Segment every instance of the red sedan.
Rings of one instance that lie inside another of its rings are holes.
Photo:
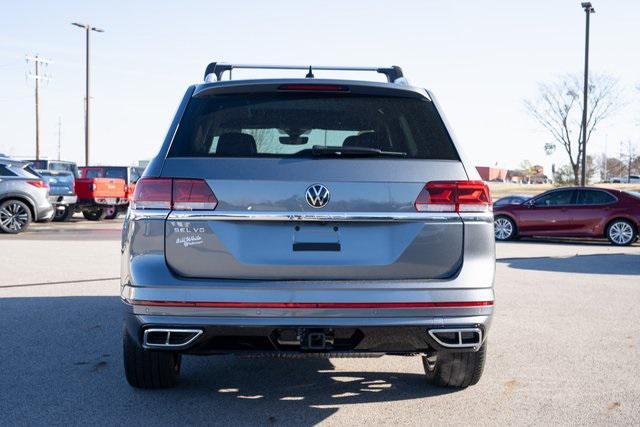
[[[551,190],[534,197],[522,204],[494,207],[495,239],[500,240],[508,240],[523,236],[584,237],[606,237],[613,245],[629,245],[637,239],[640,226],[640,194],[612,189],[571,187]]]

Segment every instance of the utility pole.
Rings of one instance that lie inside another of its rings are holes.
[[[58,151],[57,149],[58,153],[57,159],[60,160],[61,160],[61,147],[62,127],[62,121],[60,115],[58,118]]]
[[[608,162],[607,143],[608,145],[608,134],[606,134],[605,137],[604,156],[604,181],[607,182],[608,182],[607,172]]]
[[[630,140],[627,141],[628,147],[627,146],[628,151],[627,156],[628,157],[627,168],[627,183],[631,183],[632,168],[632,164],[635,157],[635,151]]]
[[[43,73],[43,68],[53,62],[45,58],[40,57],[36,55],[37,56],[26,56],[26,62],[30,61],[34,63],[35,71],[33,74],[29,73],[27,77],[34,79],[35,83],[35,155],[37,161],[40,157],[40,137],[39,114],[39,84],[40,80],[46,81],[50,81],[51,79]]]
[[[586,149],[587,137],[587,117],[588,95],[588,74],[589,52],[589,40],[590,18],[590,13],[596,13],[590,2],[583,2],[581,5],[585,12],[586,17],[585,40],[585,54],[584,77],[583,109],[582,122],[582,158],[581,185],[586,186],[586,159],[587,153]]]
[[[631,181],[631,166],[633,154],[632,153],[631,145],[631,141],[628,141],[628,176],[627,183],[630,183]]]
[[[86,35],[86,70],[85,105],[85,166],[89,166],[89,160],[90,124],[90,35],[91,31],[104,32],[104,30],[86,24],[72,23],[72,25],[85,29]]]

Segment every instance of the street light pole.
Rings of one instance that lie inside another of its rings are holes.
[[[84,24],[76,23],[72,23],[72,25],[85,29],[86,33],[86,76],[85,99],[85,166],[89,166],[90,140],[90,35],[91,31],[104,32],[104,30]]]
[[[586,186],[586,159],[587,129],[587,117],[588,95],[588,74],[589,52],[589,40],[590,18],[590,13],[596,13],[590,2],[583,2],[580,6],[584,9],[586,16],[585,43],[585,54],[584,77],[583,107],[582,122],[582,138],[581,181],[582,186]]]

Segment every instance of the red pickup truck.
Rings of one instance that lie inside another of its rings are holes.
[[[125,180],[117,177],[107,177],[99,171],[100,167],[79,167],[79,173],[80,177],[75,179],[75,190],[78,198],[77,205],[78,209],[81,210],[86,219],[96,221],[103,219],[112,219],[116,217],[122,206],[128,205],[127,190],[127,186]]]
[[[106,209],[106,219],[113,219],[121,212],[126,212],[129,204],[129,200],[133,197],[135,186],[144,171],[144,168],[133,166],[93,166],[91,167],[84,167],[80,168],[82,177],[91,178],[105,178],[120,179],[124,180],[124,202],[116,204],[112,207]]]

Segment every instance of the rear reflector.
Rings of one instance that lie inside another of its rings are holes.
[[[434,181],[426,184],[419,194],[415,202],[415,207],[417,211],[424,212],[490,212],[492,204],[488,186],[483,181]]]
[[[49,188],[48,183],[42,180],[28,180],[27,183],[35,187],[40,188]]]
[[[349,87],[340,85],[320,84],[286,84],[278,87],[279,90],[286,91],[317,91],[340,92],[345,92],[349,91]]]
[[[293,303],[291,302],[218,302],[196,301],[161,301],[139,300],[127,300],[128,304],[136,305],[174,307],[197,307],[220,308],[261,308],[265,309],[272,308],[276,309],[281,308],[287,308],[310,309],[316,308],[327,309],[338,309],[345,308],[349,309],[392,308],[451,308],[474,307],[482,307],[493,306],[493,301],[456,301],[434,302],[356,302],[352,303],[326,302]]]
[[[205,180],[193,179],[149,178],[143,178],[138,181],[135,187],[132,203],[132,208],[137,209],[162,209],[166,210],[170,209],[185,210],[214,210],[217,205],[217,200],[213,192]]]

